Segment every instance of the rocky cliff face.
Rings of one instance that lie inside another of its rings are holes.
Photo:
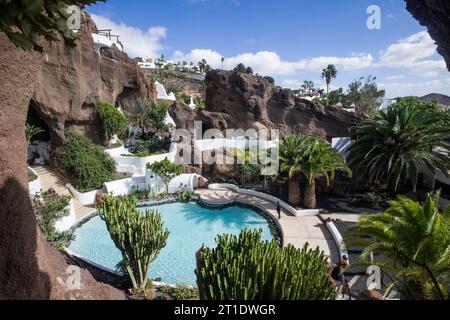
[[[290,90],[283,89],[274,86],[262,78],[232,71],[211,71],[207,76],[206,109],[200,110],[193,114],[184,105],[176,104],[171,111],[171,115],[179,128],[191,129],[193,119],[203,121],[203,129],[216,128],[221,130],[232,129],[270,128],[280,129],[282,135],[289,134],[305,134],[319,136],[325,138],[349,136],[349,128],[360,123],[360,118],[353,114],[334,107],[321,108],[308,101],[295,97]]]
[[[53,146],[59,146],[65,140],[64,129],[71,129],[87,136],[96,142],[103,142],[105,136],[96,111],[97,102],[103,101],[122,106],[125,110],[129,108],[132,100],[139,96],[146,96],[154,100],[156,93],[153,87],[149,86],[142,71],[135,62],[129,59],[127,55],[114,46],[110,48],[102,48],[99,52],[95,49],[91,33],[97,29],[95,25],[88,14],[84,14],[83,28],[78,33],[77,47],[72,48],[67,46],[63,41],[51,43],[47,46],[43,64],[37,79],[37,85],[29,106],[34,108],[49,128]]]
[[[124,293],[105,284],[97,282],[88,270],[81,269],[81,290],[68,290],[66,284],[69,276],[68,271],[69,264],[57,250],[49,246],[39,231],[28,194],[27,161],[27,146],[24,129],[28,110],[32,106],[49,129],[54,145],[61,144],[65,138],[63,129],[67,127],[86,132],[88,136],[97,139],[101,136],[95,113],[95,106],[100,100],[120,104],[126,109],[133,97],[140,95],[153,96],[154,90],[146,84],[143,74],[129,58],[116,48],[104,49],[99,53],[95,51],[90,31],[96,26],[86,15],[86,25],[79,35],[78,46],[74,48],[68,47],[62,42],[44,43],[45,53],[27,52],[14,46],[2,32],[0,32],[0,113],[0,214],[0,300],[5,299],[125,299]]]
[[[450,1],[446,0],[405,0],[407,4],[407,9],[422,25],[427,27],[431,36],[437,43],[438,47],[438,51],[446,60],[448,69],[450,70]]]

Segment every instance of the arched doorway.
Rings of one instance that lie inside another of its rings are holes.
[[[26,125],[25,130],[27,135],[28,145],[27,159],[28,163],[32,165],[34,164],[41,165],[46,164],[50,162],[51,148],[52,148],[50,130],[46,123],[37,110],[35,104],[31,101],[28,109]]]

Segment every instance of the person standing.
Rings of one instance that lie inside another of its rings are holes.
[[[280,202],[277,202],[277,207],[278,219],[281,220],[281,209]]]

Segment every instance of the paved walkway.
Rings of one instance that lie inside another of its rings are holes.
[[[319,218],[315,216],[311,217],[296,217],[289,215],[286,211],[282,210],[281,220],[278,219],[278,215],[276,209],[276,204],[258,197],[239,194],[228,189],[212,190],[206,190],[202,189],[196,191],[202,200],[208,204],[219,206],[236,202],[255,205],[269,212],[280,224],[283,230],[284,236],[284,245],[291,244],[298,248],[302,248],[305,243],[309,243],[311,247],[316,248],[317,246],[334,262],[339,260],[339,253],[331,235],[328,231],[326,227]]]
[[[31,168],[38,174],[41,183],[42,191],[46,191],[52,188],[60,195],[70,196],[71,195],[70,191],[65,187],[68,181],[54,170],[47,166],[35,166]],[[74,199],[74,203],[76,218],[79,219],[91,213],[96,208],[88,206],[84,206],[76,199]]]

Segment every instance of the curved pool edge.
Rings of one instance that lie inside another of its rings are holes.
[[[217,206],[207,204],[199,198],[195,201],[190,201],[197,205],[206,207],[212,209],[222,210],[228,207],[237,206],[250,209],[263,216],[263,218],[267,220],[268,224],[274,226],[276,234],[274,239],[279,242],[282,247],[284,244],[284,236],[282,227],[276,219],[264,208],[253,204],[236,201],[228,204]],[[84,256],[73,251],[66,246],[63,251],[72,259],[77,259],[91,266],[114,276],[123,277],[123,274],[117,271],[99,264]],[[95,217],[99,216],[98,211],[94,210],[88,214],[76,220],[69,230],[72,234],[85,223]],[[137,207],[140,208],[150,206],[155,206],[180,202],[175,198],[169,198],[158,201],[142,201],[137,203]],[[163,287],[167,287],[176,288],[178,285],[162,282],[152,280],[153,285],[158,288]],[[189,288],[197,288],[196,286],[187,284],[183,285]]]
[[[198,200],[200,204],[212,209],[223,209],[229,207],[236,206],[241,206],[249,208],[259,213],[263,214],[264,218],[265,218],[276,227],[276,230],[278,234],[276,238],[280,243],[281,247],[285,246],[284,245],[284,232],[282,227],[278,220],[265,208],[254,203],[247,202],[234,199],[230,201],[225,201],[221,203],[217,202],[209,202],[200,196]]]
[[[123,274],[119,272],[106,267],[94,262],[87,258],[81,255],[74,252],[68,248],[65,248],[64,251],[69,257],[73,259],[77,259],[89,265],[102,271],[110,274],[114,276],[123,277]],[[168,287],[175,288],[178,286],[177,285],[161,282],[156,281],[152,280],[153,285],[156,287]],[[183,285],[189,288],[196,288],[195,286],[189,285]]]

